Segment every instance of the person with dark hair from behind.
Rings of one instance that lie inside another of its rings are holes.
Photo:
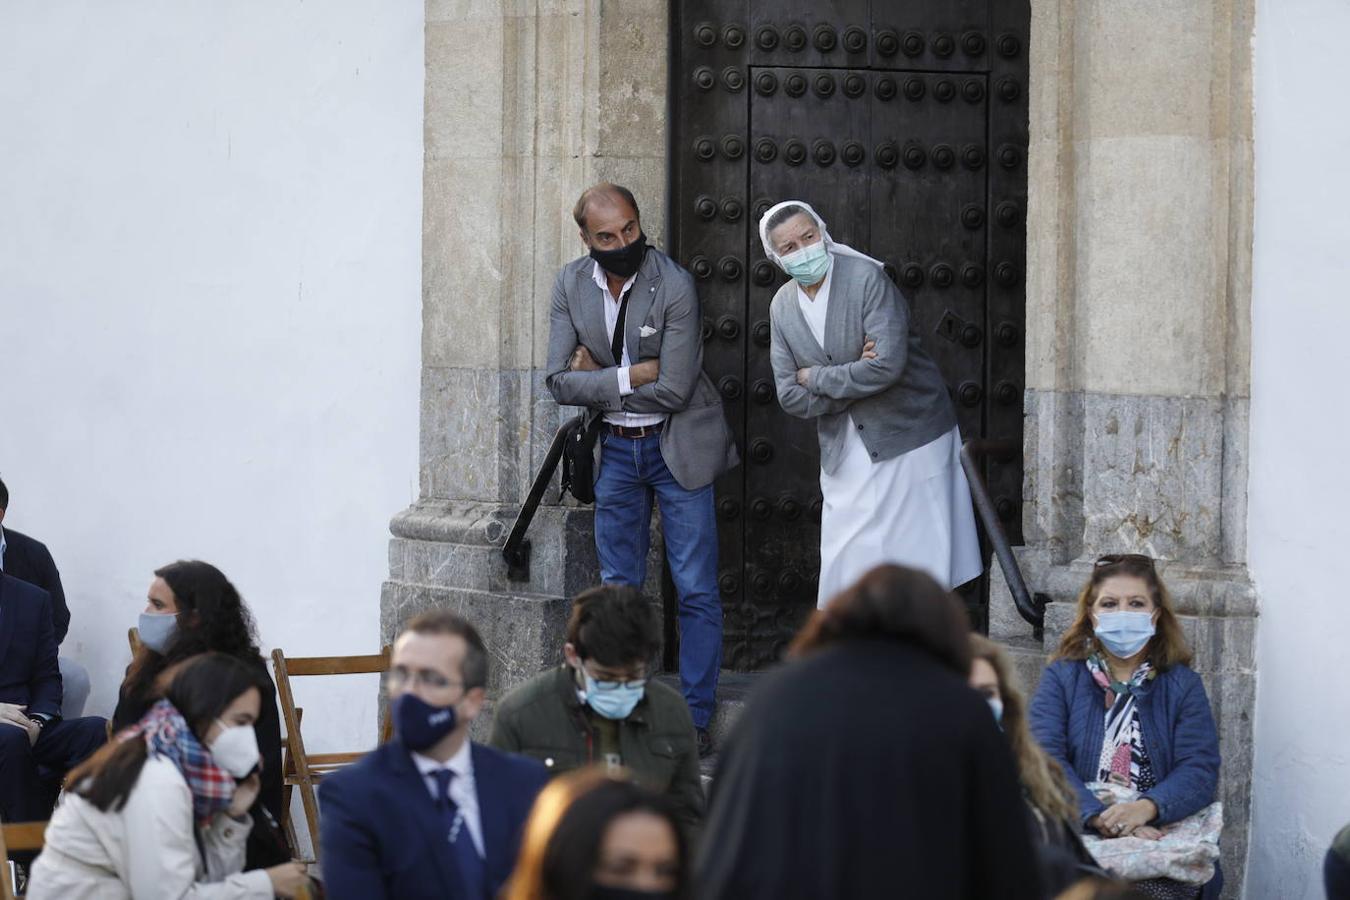
[[[9,505],[10,496],[7,486],[0,479],[0,571],[36,586],[49,593],[55,639],[58,647],[62,644],[68,631],[71,618],[59,572],[52,556],[45,544],[25,534],[3,527]],[[90,677],[85,667],[72,658],[60,655],[58,659],[63,685],[62,715],[66,718],[77,718],[82,715],[91,687]]]
[[[247,812],[259,790],[259,753],[253,726],[258,718],[263,687],[253,667],[223,654],[207,654],[187,662],[174,676],[164,696],[136,723],[70,775],[69,788],[46,832],[44,849],[32,867],[27,896],[30,900],[113,900],[168,897],[177,900],[270,900],[274,895],[293,898],[308,879],[303,865],[292,860],[265,870],[245,870],[245,843],[252,824]]]
[[[883,564],[816,611],[788,650],[793,661],[767,676],[750,699],[725,746],[713,785],[696,880],[700,900],[783,900],[909,896],[937,900],[1039,900],[1043,897],[1013,759],[983,700],[966,685],[971,660],[968,620],[960,603],[924,572]]]
[[[63,720],[61,713],[63,692],[48,593],[20,579],[0,572],[0,820],[6,823],[47,819],[55,801],[59,782],[64,773],[93,754],[106,740],[106,720],[95,716]]]
[[[496,705],[490,743],[502,750],[523,753],[540,760],[554,775],[594,763],[628,770],[644,787],[669,796],[685,826],[696,827],[703,817],[704,801],[695,731],[688,709],[677,690],[649,678],[650,666],[660,646],[660,622],[654,606],[637,588],[621,585],[606,585],[583,592],[574,599],[563,648],[564,664],[540,674],[515,689]]]
[[[1011,750],[1018,769],[1033,842],[1040,864],[1043,886],[1053,895],[1087,876],[1109,877],[1096,863],[1079,837],[1076,794],[1062,769],[1032,738],[1027,723],[1025,698],[1015,683],[1011,661],[1000,646],[982,635],[972,634],[970,638],[973,657],[969,681],[971,688],[984,697]]]
[[[518,850],[521,831],[536,796],[548,778],[546,769],[534,760],[470,742],[468,732],[484,706],[488,673],[488,652],[477,630],[465,619],[447,610],[416,615],[395,643],[386,683],[396,735],[355,764],[326,777],[320,786],[322,871],[327,898],[338,900],[491,900],[510,875]]]
[[[1324,863],[1324,873],[1325,887],[1328,900],[1350,900],[1350,825],[1346,825],[1335,837],[1326,855]]]
[[[261,789],[251,815],[254,821],[248,846],[248,868],[261,868],[290,859],[292,852],[278,824],[284,816],[281,736],[275,686],[258,646],[253,617],[236,588],[219,569],[205,561],[177,561],[155,570],[137,626],[141,645],[126,672],[112,721],[114,731],[135,725],[163,695],[162,683],[181,662],[205,652],[221,653],[243,662],[256,674],[261,693],[260,708],[254,727],[262,758]]]
[[[1075,617],[1041,678],[1030,707],[1029,722],[1036,740],[1068,774],[1077,795],[1079,823],[1108,839],[1131,837],[1159,841],[1164,827],[1197,813],[1215,801],[1220,763],[1218,736],[1202,678],[1188,666],[1193,658],[1168,592],[1151,558],[1137,554],[1113,554],[1099,557],[1077,600]],[[1159,877],[1138,882],[1154,897],[1212,900],[1220,895],[1224,877],[1216,861],[1214,876],[1202,887]],[[1088,784],[1109,784],[1138,793],[1138,799],[1106,804]]]
[[[689,847],[669,800],[627,779],[624,773],[593,766],[556,778],[540,795],[529,818],[516,868],[500,900],[681,900],[689,896]]]

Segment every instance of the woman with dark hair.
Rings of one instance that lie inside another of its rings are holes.
[[[1079,839],[1076,794],[1062,768],[1036,742],[1028,729],[1025,698],[1014,681],[1012,664],[1004,650],[992,641],[977,633],[969,637],[973,656],[969,681],[971,688],[985,698],[1012,751],[1017,767],[1028,814],[1032,839],[1040,864],[1043,884],[1050,894],[1057,894],[1085,877],[1105,875]]]
[[[502,895],[503,900],[681,900],[687,896],[688,851],[680,824],[669,801],[627,779],[595,767],[566,774],[553,781],[539,794],[527,823],[516,868]]]
[[[258,677],[261,711],[254,726],[262,757],[260,804],[253,812],[258,822],[249,844],[250,867],[268,866],[292,855],[276,823],[284,819],[281,735],[275,687],[258,646],[252,615],[234,586],[219,569],[203,561],[177,561],[156,570],[138,626],[141,645],[126,673],[112,721],[114,732],[136,723],[163,694],[161,683],[169,670],[192,657],[209,652],[225,654],[246,664]],[[263,808],[271,818],[270,823],[261,818]]]
[[[292,898],[306,881],[304,866],[291,861],[265,870],[245,871],[245,843],[252,826],[247,811],[257,797],[259,755],[253,727],[259,715],[261,686],[254,668],[226,655],[208,654],[184,664],[161,699],[141,719],[69,775],[67,791],[46,832],[44,849],[32,867],[27,896],[32,900],[112,900],[152,898],[206,900],[267,900],[275,895]]]
[[[1040,900],[1042,894],[1012,758],[985,704],[966,684],[971,659],[966,616],[959,602],[924,572],[880,565],[816,613],[791,648],[792,661],[768,676],[753,694],[721,753],[698,870],[698,896],[710,900],[780,900],[908,896],[945,900]]]
[[[1077,600],[1076,616],[1041,679],[1030,708],[1030,727],[1040,745],[1069,773],[1077,796],[1078,823],[1108,839],[1135,837],[1154,842],[1162,837],[1160,828],[1191,816],[1215,801],[1220,758],[1217,734],[1203,682],[1189,666],[1192,656],[1166,589],[1151,558],[1134,553],[1100,557]],[[1218,897],[1223,874],[1217,870],[1205,888],[1158,878],[1138,885],[1156,897]],[[1107,785],[1138,797],[1107,804],[1089,784]]]

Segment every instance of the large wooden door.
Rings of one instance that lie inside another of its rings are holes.
[[[816,601],[820,506],[815,424],[790,418],[777,404],[769,361],[768,305],[784,277],[762,254],[756,223],[766,208],[782,199],[805,199],[823,215],[834,238],[882,260],[912,306],[915,324],[948,381],[964,437],[1002,437],[1021,443],[1022,416],[1027,103],[1027,0],[764,2],[760,0],[693,0],[672,5],[672,251],[698,280],[703,311],[706,367],[719,386],[745,462],[717,484],[726,665],[752,671],[774,661]],[[1020,540],[1021,464],[990,463],[986,476],[1009,534]],[[978,619],[984,591],[974,585],[965,592]]]

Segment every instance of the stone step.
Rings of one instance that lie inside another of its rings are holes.
[[[765,676],[764,672],[750,673],[728,671],[724,670],[720,673],[717,694],[717,707],[709,728],[714,744],[714,753],[700,761],[706,789],[716,768],[716,749],[722,746],[745,707],[747,699],[755,684]],[[678,691],[680,688],[678,674],[666,673],[656,677]]]
[[[997,641],[1007,653],[1013,665],[1015,679],[1019,688],[1028,701],[1036,689],[1047,660],[1048,652],[1037,639],[1028,637],[1006,638]]]

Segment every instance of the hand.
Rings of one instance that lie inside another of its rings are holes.
[[[252,807],[260,792],[260,776],[256,772],[238,784],[227,808],[227,812],[236,819],[243,817]]]
[[[1158,816],[1157,806],[1150,800],[1145,798],[1136,801],[1120,803],[1110,806],[1099,815],[1097,828],[1105,837],[1122,837],[1130,835],[1135,829],[1146,825]]]
[[[643,385],[656,382],[659,376],[659,360],[653,359],[634,364],[629,366],[629,378],[630,386],[635,389]]]
[[[286,898],[293,898],[308,882],[307,867],[302,863],[293,861],[266,869],[265,871],[271,882],[274,894]]]
[[[571,371],[597,371],[602,368],[595,360],[587,348],[579,345],[574,351],[570,360],[569,367]]]
[[[799,385],[803,387],[809,387],[809,381],[811,370],[811,368],[799,368],[796,375],[796,380]]]
[[[859,359],[862,360],[876,359],[877,355],[874,351],[876,344],[875,340],[870,338],[865,338],[865,343]]]
[[[1153,841],[1159,841],[1163,836],[1163,832],[1156,827],[1144,825],[1137,828],[1131,833],[1132,837]]]
[[[26,713],[26,706],[4,703],[0,703],[0,723],[6,724],[21,728],[27,733],[31,746],[35,744],[41,733],[41,727],[35,722],[29,719]]]

